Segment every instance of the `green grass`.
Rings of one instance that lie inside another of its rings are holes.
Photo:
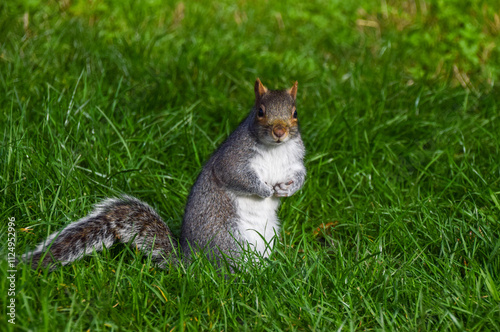
[[[303,190],[283,201],[280,215],[283,225],[280,244],[266,266],[252,266],[226,281],[202,258],[190,265],[159,271],[130,247],[117,246],[50,273],[20,265],[16,273],[16,327],[7,322],[8,265],[4,257],[0,262],[0,324],[10,330],[273,330],[500,330],[500,43],[500,7],[497,1],[375,1],[249,2],[97,1],[1,1],[0,5],[0,249],[7,258],[7,219],[15,218],[18,256],[53,232],[86,214],[102,198],[127,193],[150,203],[178,235],[187,193],[206,159],[248,113],[253,103],[253,82],[257,76],[270,88],[285,88],[299,80],[298,109],[306,148],[308,176]]]

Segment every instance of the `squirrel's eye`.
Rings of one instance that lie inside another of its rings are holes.
[[[264,111],[261,106],[258,111],[258,117],[261,118],[264,116]]]
[[[296,120],[297,116],[297,111],[295,110],[293,114],[293,118],[295,118]]]

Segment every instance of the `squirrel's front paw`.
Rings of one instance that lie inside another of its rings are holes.
[[[258,194],[258,196],[262,197],[263,198],[267,198],[273,196],[274,191],[272,186],[268,185],[267,183],[263,183]]]
[[[274,186],[274,195],[277,197],[287,197],[293,195],[298,189],[298,185],[297,187],[296,183],[292,180],[289,181],[284,183],[279,183],[275,185]]]

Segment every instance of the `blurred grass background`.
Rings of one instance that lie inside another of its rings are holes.
[[[187,267],[158,271],[131,249],[121,247],[81,261],[50,274],[20,266],[17,275],[17,326],[21,330],[75,329],[80,330],[297,330],[500,330],[500,221],[500,129],[498,80],[500,73],[500,4],[496,1],[415,0],[274,2],[268,1],[27,1],[0,2],[0,192],[0,220],[16,217],[18,255],[56,230],[86,214],[101,198],[127,193],[151,203],[178,235],[186,196],[205,160],[246,115],[253,103],[253,83],[258,76],[268,88],[286,88],[299,80],[298,109],[307,155],[308,178],[304,189],[284,202],[280,214],[283,224],[282,244],[266,268],[249,267],[248,273],[228,283],[202,261]],[[0,292],[7,294],[7,279],[0,279]],[[2,223],[2,246],[6,243],[6,226]],[[5,260],[1,263],[2,276],[8,269]],[[0,316],[1,325],[7,324],[5,315]]]

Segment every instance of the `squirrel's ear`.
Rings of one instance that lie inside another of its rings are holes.
[[[255,84],[255,89],[256,103],[259,103],[262,96],[268,91],[266,87],[262,84],[259,78],[257,78]]]
[[[292,97],[295,102],[296,98],[296,97],[298,85],[298,81],[296,81],[294,85],[288,90],[288,92]]]

